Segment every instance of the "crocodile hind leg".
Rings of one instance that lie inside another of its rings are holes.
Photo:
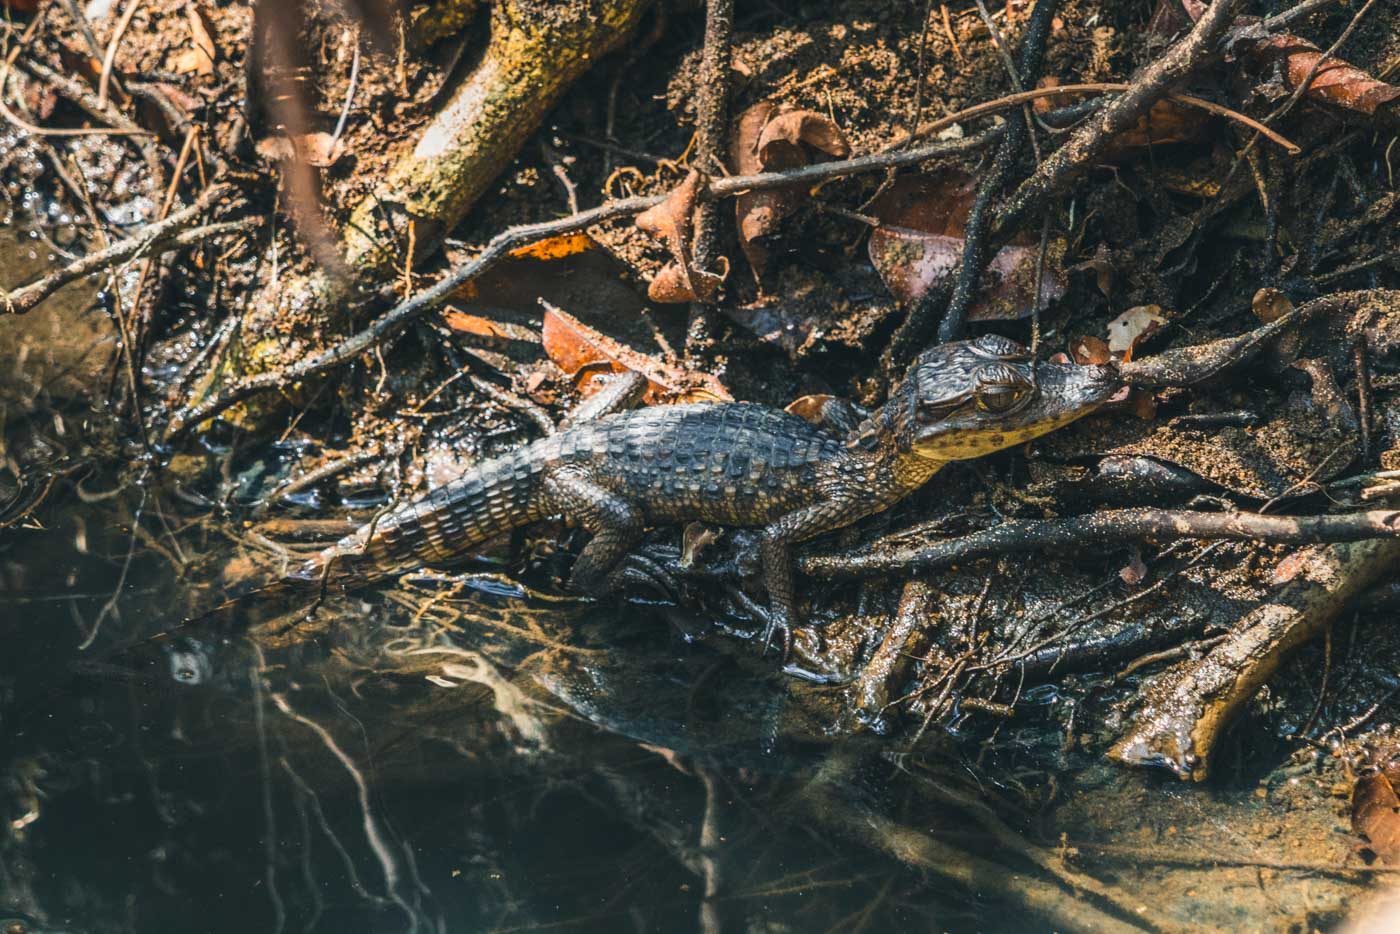
[[[575,521],[594,536],[580,553],[571,573],[570,586],[576,590],[595,595],[606,592],[618,583],[616,572],[623,557],[642,537],[645,528],[639,510],[625,499],[599,484],[583,470],[566,467],[549,472],[543,479],[542,488],[547,508]]]

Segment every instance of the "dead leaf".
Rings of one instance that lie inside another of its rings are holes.
[[[811,423],[819,426],[823,424],[823,412],[826,405],[836,397],[829,394],[810,394],[799,397],[784,408],[787,413],[795,415]]]
[[[575,232],[551,237],[522,246],[510,251],[508,255],[515,259],[525,258],[543,260],[561,259],[598,248],[597,242],[585,232]]]
[[[509,322],[491,320],[480,315],[470,314],[454,309],[448,309],[442,313],[443,321],[448,327],[457,332],[491,339],[538,343],[541,339],[537,333],[523,326]]]
[[[713,375],[688,371],[639,352],[585,325],[560,309],[548,305],[543,321],[542,340],[545,352],[556,365],[574,380],[578,389],[585,397],[600,388],[591,378],[601,373],[637,372],[648,380],[648,388],[642,399],[647,403],[671,402],[734,401],[727,389]]]
[[[1130,354],[1137,344],[1167,323],[1167,319],[1161,316],[1161,307],[1155,304],[1132,307],[1107,324],[1108,349],[1114,353]]]
[[[868,249],[873,264],[892,294],[903,304],[909,304],[954,274],[962,262],[966,216],[976,195],[973,179],[959,172],[948,172],[937,178],[911,176],[899,179],[871,208],[883,224],[871,232]],[[969,312],[969,320],[1007,320],[1029,316],[1036,300],[1035,276],[1039,251],[1038,238],[1024,234],[999,251],[987,264],[976,303]],[[1038,286],[1042,305],[1063,296],[1067,287],[1061,263],[1064,247],[1062,240],[1052,239]]]
[[[1096,283],[1101,293],[1106,297],[1111,297],[1114,278],[1116,271],[1111,259],[1111,255],[1106,245],[1100,242],[1091,258],[1067,268],[1067,272],[1091,271],[1095,274]]]
[[[1116,135],[1104,153],[1107,159],[1133,154],[1146,147],[1196,141],[1204,138],[1208,123],[1208,115],[1199,109],[1190,108],[1165,98],[1154,103],[1145,116],[1139,118],[1134,126]],[[1038,98],[1032,106],[1037,112],[1046,113],[1069,102],[1089,95],[1067,95],[1057,98],[1048,97]],[[1037,81],[1037,88],[1058,87],[1062,82],[1058,78],[1047,76]],[[1169,0],[1174,6],[1178,0]]]
[[[1113,158],[1134,153],[1152,146],[1195,142],[1205,138],[1208,125],[1209,117],[1204,111],[1182,105],[1168,99],[1162,99],[1153,104],[1146,115],[1140,118],[1134,126],[1116,135],[1106,151],[1106,157]]]
[[[1135,548],[1128,564],[1119,570],[1119,575],[1124,583],[1130,586],[1135,586],[1147,578],[1148,570],[1142,558],[1139,550]]]
[[[1365,774],[1358,778],[1352,792],[1351,813],[1353,831],[1365,839],[1368,849],[1388,865],[1400,865],[1400,801],[1390,780],[1384,772],[1378,770],[1371,774]]]
[[[1270,287],[1259,288],[1252,300],[1252,310],[1260,322],[1267,323],[1274,321],[1293,311],[1294,307],[1292,302],[1280,290]]]
[[[206,20],[203,12],[197,3],[189,3],[185,7],[193,48],[177,58],[176,71],[182,73],[193,71],[201,75],[214,75],[217,49],[211,35],[210,25]]]
[[[1270,582],[1275,585],[1280,585],[1292,581],[1316,565],[1318,557],[1318,550],[1313,546],[1292,551],[1279,561],[1270,574]]]
[[[850,153],[850,145],[843,132],[829,117],[813,111],[798,110],[778,114],[766,123],[757,141],[758,158],[765,168],[772,169],[780,162],[787,163],[791,157],[776,147],[790,147],[809,146],[837,159],[846,158]]]
[[[658,303],[686,303],[694,301],[707,302],[711,300],[725,276],[695,269],[687,276],[684,267],[672,262],[663,267],[653,278],[648,287],[648,299]]]
[[[344,139],[335,139],[331,134],[323,132],[313,132],[296,139],[299,157],[312,167],[328,167],[334,164],[345,151]]]
[[[761,102],[750,107],[738,118],[731,136],[731,160],[738,174],[752,174],[764,171],[778,171],[804,166],[811,162],[809,148],[836,158],[845,158],[850,152],[849,142],[838,126],[824,115],[811,111],[782,111],[774,102]],[[747,192],[736,197],[735,208],[741,248],[755,271],[761,274],[766,265],[769,250],[759,241],[777,232],[782,220],[795,211],[806,193],[800,186],[781,189]]]
[[[269,161],[280,162],[295,159],[307,165],[320,168],[332,165],[344,152],[344,140],[334,140],[330,133],[314,132],[295,138],[280,133],[258,141],[255,147],[258,154]]]
[[[1075,340],[1070,346],[1070,355],[1075,363],[1081,365],[1101,365],[1109,363],[1113,356],[1107,342],[1100,338],[1088,334]]]
[[[708,181],[705,175],[692,169],[685,179],[659,204],[638,215],[635,221],[636,226],[648,235],[665,241],[675,262],[663,268],[649,288],[649,297],[656,302],[685,302],[709,299],[724,276],[693,267],[690,243],[695,206]]]
[[[776,232],[782,220],[793,212],[800,202],[801,192],[792,188],[743,192],[735,198],[735,211],[741,249],[752,268],[759,274],[765,269],[769,251],[759,240]],[[777,106],[771,102],[762,102],[747,109],[737,120],[731,138],[731,162],[740,175],[756,174],[764,169],[758,153],[758,139]],[[792,166],[777,166],[784,169]]]
[[[1377,79],[1346,61],[1334,57],[1326,60],[1317,70],[1303,95],[1309,99],[1371,116],[1400,117],[1400,88]],[[1280,64],[1286,87],[1290,93],[1299,86],[1323,57],[1322,51],[1315,45],[1300,37],[1288,33],[1268,36],[1245,38],[1236,43],[1236,50],[1262,67]]]

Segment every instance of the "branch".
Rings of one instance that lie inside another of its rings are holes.
[[[143,252],[158,250],[171,245],[191,245],[211,236],[248,225],[249,221],[236,221],[211,225],[193,230],[188,229],[190,224],[207,210],[214,201],[231,190],[229,185],[213,185],[190,206],[142,229],[137,235],[117,242],[102,250],[88,254],[34,282],[0,296],[0,305],[11,314],[25,314],[63,286],[93,273],[122,263]]]
[[[1264,683],[1272,676],[1288,653],[1324,630],[1357,594],[1392,575],[1400,558],[1400,541],[1389,539],[1328,546],[1310,555],[1304,572],[1235,623],[1226,640],[1200,659],[1173,667],[1147,689],[1145,703],[1134,715],[1128,731],[1111,749],[1108,757],[1127,765],[1167,767],[1182,779],[1206,779],[1212,753],[1222,733]]]
[[[1072,135],[1068,141],[1045,160],[1033,175],[1022,184],[999,214],[993,227],[993,238],[998,239],[1040,209],[1052,193],[1062,189],[1076,173],[1096,163],[1115,137],[1134,126],[1173,85],[1219,55],[1218,45],[1232,23],[1241,0],[1214,0],[1188,34],[1160,58],[1145,69],[1131,85],[1131,89],[1104,108],[1096,119],[1089,121]]]
[[[729,127],[729,103],[732,60],[733,0],[708,0],[701,67],[700,89],[697,104],[697,138],[695,166],[708,175],[726,174],[723,153]],[[693,261],[700,270],[711,270],[719,255],[720,226],[718,205],[712,200],[699,206],[694,225]],[[714,340],[714,325],[710,309],[705,302],[691,302],[685,345],[685,353],[688,360]]]
[[[1148,508],[1106,510],[1066,519],[1004,522],[987,529],[924,546],[891,548],[879,541],[854,554],[805,557],[798,562],[801,572],[823,578],[846,578],[927,570],[993,554],[1070,546],[1099,545],[1150,538],[1162,542],[1184,539],[1246,540],[1300,544],[1400,537],[1400,510],[1383,510],[1318,516],[1276,516],[1253,513],[1226,513]]]

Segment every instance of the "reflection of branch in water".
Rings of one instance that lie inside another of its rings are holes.
[[[398,893],[399,875],[397,864],[385,841],[373,812],[368,787],[363,774],[348,755],[343,751],[329,731],[315,721],[297,712],[281,693],[269,692],[269,697],[284,715],[314,732],[324,745],[341,764],[350,776],[356,787],[358,800],[362,815],[362,825],[369,845],[380,865],[389,899],[407,915],[413,930],[417,929],[418,915]]]
[[[277,885],[277,856],[278,844],[268,755],[263,693],[264,687],[263,677],[266,671],[266,663],[261,647],[253,644],[256,662],[250,672],[253,700],[254,723],[257,739],[259,777],[264,821],[265,879],[275,919],[274,932],[278,934],[284,929],[286,921],[286,910]]]
[[[136,548],[138,535],[136,530],[141,522],[148,493],[147,475],[145,471],[135,484],[141,489],[139,501],[132,518],[132,531],[118,580],[109,599],[104,603],[90,630],[78,646],[79,651],[85,650],[91,646],[99,634],[102,624],[108,616],[116,613],[118,600],[122,593]]]
[[[388,900],[369,892],[361,882],[352,857],[328,821],[321,806],[319,796],[313,788],[296,772],[284,755],[278,762],[291,779],[301,797],[310,807],[322,832],[342,861],[350,888],[362,898],[376,905],[386,904]],[[308,929],[313,925],[307,924]]]
[[[324,913],[324,903],[319,882],[312,864],[313,844],[312,832],[306,800],[307,796],[299,790],[293,799],[293,806],[298,818],[298,828],[300,832],[300,862],[303,882],[312,903],[312,914],[305,924],[303,929],[308,932],[314,930]],[[278,761],[286,769],[287,763],[285,756],[281,756]]]
[[[460,659],[456,662],[443,662],[440,675],[427,675],[426,680],[440,688],[458,688],[464,683],[475,683],[487,687],[492,693],[494,707],[511,725],[523,743],[533,750],[544,750],[548,747],[546,730],[542,722],[528,709],[534,702],[518,687],[502,675],[498,669],[479,653],[448,645],[429,645],[400,651],[387,650],[389,654],[406,656],[447,655]]]

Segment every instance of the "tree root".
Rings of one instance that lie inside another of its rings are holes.
[[[1109,752],[1109,757],[1123,764],[1166,767],[1182,779],[1203,780],[1209,772],[1210,757],[1226,727],[1279,666],[1286,654],[1324,630],[1356,595],[1394,571],[1400,563],[1400,540],[1385,539],[1328,545],[1311,554],[1302,574],[1238,622],[1228,638],[1198,661],[1173,667],[1147,689],[1145,704],[1135,715],[1130,729]]]

